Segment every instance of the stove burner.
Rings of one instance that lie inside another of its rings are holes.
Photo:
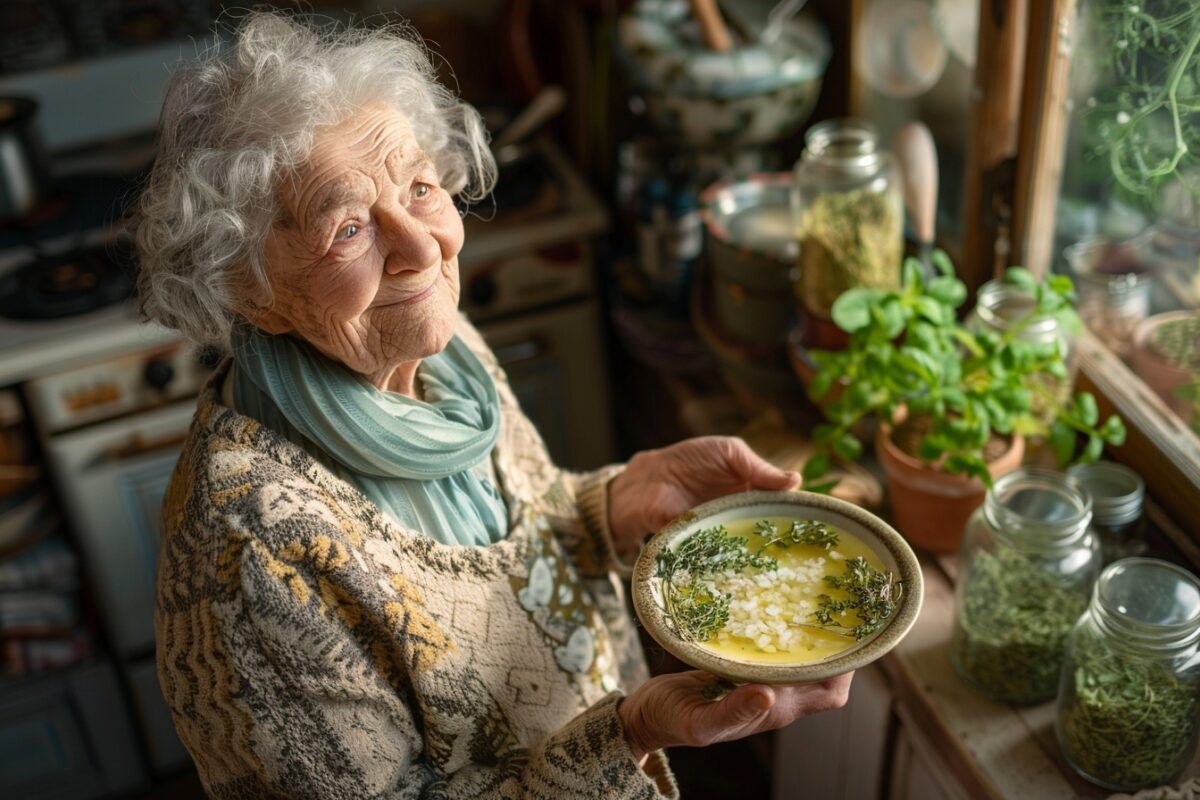
[[[32,261],[0,277],[0,316],[22,320],[54,319],[88,312],[132,297],[134,290],[132,259],[127,245],[115,245]]]

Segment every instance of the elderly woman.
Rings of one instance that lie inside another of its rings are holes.
[[[739,439],[703,438],[635,456],[627,465],[574,475],[555,468],[483,340],[456,311],[463,226],[453,198],[481,199],[495,172],[478,115],[437,84],[424,50],[398,31],[321,31],[271,13],[248,16],[233,41],[177,75],[163,110],[157,161],[141,198],[136,224],[142,301],[147,316],[231,353],[208,382],[166,499],[158,590],[158,665],[163,692],[209,794],[226,798],[566,797],[655,797],[677,793],[660,748],[733,740],[845,702],[850,677],[808,687],[743,686],[715,703],[701,696],[710,679],[698,672],[648,678],[611,564],[635,551],[642,536],[698,502],[746,488],[793,489],[799,478],[759,459]]]

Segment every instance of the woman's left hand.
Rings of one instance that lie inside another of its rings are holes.
[[[661,449],[639,452],[632,457],[624,470],[609,486],[609,521],[618,554],[623,556],[633,553],[646,534],[656,531],[684,512],[703,502],[737,492],[752,490],[790,490],[799,488],[802,479],[798,473],[779,469],[760,457],[741,438],[708,436],[689,439]]]

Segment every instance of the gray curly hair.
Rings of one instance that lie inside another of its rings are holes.
[[[257,297],[269,305],[273,298],[264,255],[266,236],[280,213],[277,190],[283,179],[309,157],[317,128],[339,124],[367,105],[386,102],[406,116],[421,147],[433,160],[445,189],[467,201],[477,201],[490,193],[496,170],[480,115],[439,83],[424,45],[404,24],[371,29],[327,26],[274,12],[253,12],[246,15],[230,43],[217,42],[195,62],[180,67],[172,79],[160,117],[158,153],[131,220],[139,256],[138,288],[143,315],[183,333],[191,340],[228,349],[231,328],[238,318],[233,297]]]

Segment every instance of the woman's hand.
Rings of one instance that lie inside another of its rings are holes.
[[[715,681],[714,677],[700,670],[659,676],[649,680],[620,702],[618,712],[634,757],[640,762],[645,755],[660,748],[676,746],[701,746],[738,739],[757,733],[781,728],[802,717],[842,707],[847,703],[853,673],[843,674],[822,683],[774,687],[758,684],[748,684],[739,687],[718,701],[707,700],[701,693]]]
[[[658,530],[671,520],[700,503],[733,493],[751,490],[791,490],[799,487],[801,480],[799,473],[781,470],[760,457],[740,438],[709,436],[689,439],[662,449],[645,451],[635,454],[609,488],[609,522],[618,554],[625,555],[635,551],[645,535]]]

